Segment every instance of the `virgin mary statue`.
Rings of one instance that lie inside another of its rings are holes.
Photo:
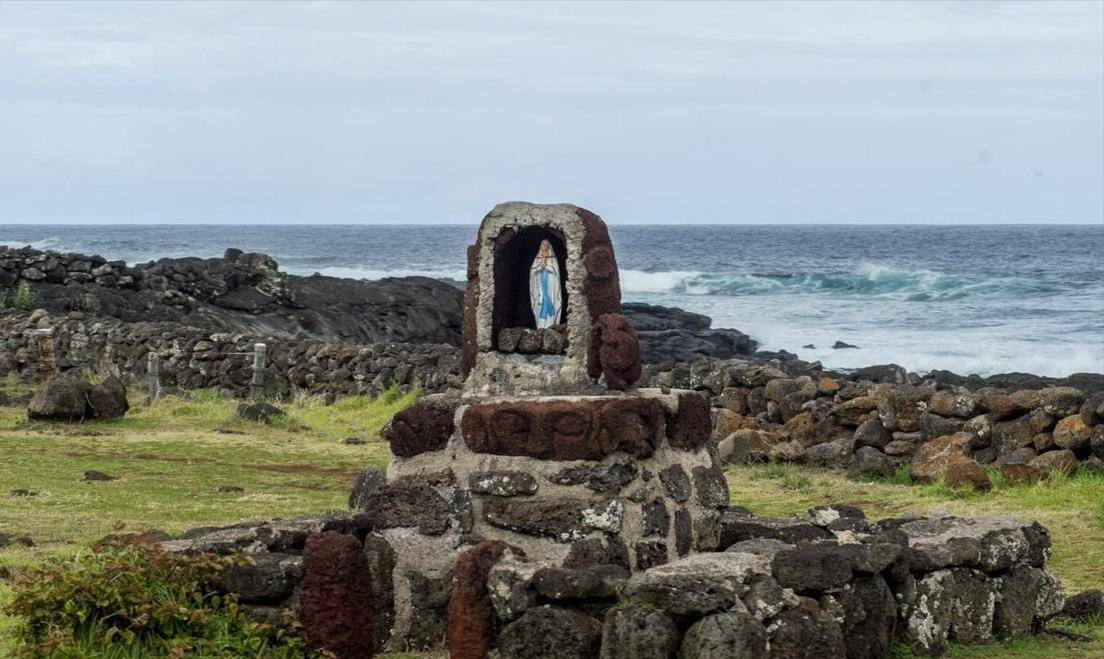
[[[537,328],[547,328],[559,323],[562,309],[560,274],[556,257],[548,240],[542,240],[537,254],[530,268],[529,284],[531,305]]]

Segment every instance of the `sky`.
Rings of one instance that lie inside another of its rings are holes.
[[[0,223],[474,223],[499,201],[573,202],[592,209],[613,223],[1104,223],[1104,2],[983,2],[947,3],[487,3],[0,3]]]

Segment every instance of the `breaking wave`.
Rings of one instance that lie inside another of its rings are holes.
[[[62,243],[60,237],[55,236],[51,236],[32,242],[22,241],[0,240],[0,246],[15,248],[29,247],[39,250],[57,250]]]
[[[621,272],[622,289],[629,293],[679,293],[689,295],[709,295],[742,296],[792,294],[825,294],[843,296],[881,298],[909,301],[931,301],[954,300],[980,295],[1035,295],[1057,292],[1054,288],[1041,282],[1019,277],[984,278],[956,275],[927,270],[899,270],[875,264],[865,263],[850,272],[718,274],[683,271],[653,272],[626,270]]]

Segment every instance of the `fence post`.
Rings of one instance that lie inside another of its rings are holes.
[[[150,402],[156,401],[160,395],[160,373],[161,359],[159,353],[151,351],[147,357],[147,374],[148,394]]]
[[[39,376],[44,381],[56,373],[56,366],[54,348],[54,336],[52,327],[43,329],[34,330],[40,368]]]
[[[267,346],[263,343],[255,343],[253,353],[252,376],[250,384],[250,391],[251,397],[255,400],[263,399]]]

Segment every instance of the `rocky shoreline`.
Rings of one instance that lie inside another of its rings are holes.
[[[249,393],[251,345],[261,340],[269,346],[264,392],[272,396],[378,394],[390,386],[420,386],[430,394],[454,390],[461,385],[460,291],[451,284],[420,278],[365,282],[284,274],[270,257],[230,249],[222,259],[165,259],[135,266],[82,255],[0,247],[0,288],[27,285],[35,311],[13,308],[0,312],[0,374],[32,385],[41,379],[37,332],[52,330],[57,371],[115,377],[132,386],[145,383],[149,353],[161,357],[160,389],[167,392],[216,387],[242,397]],[[885,476],[940,447],[947,468],[954,462],[959,478],[984,486],[978,471],[962,463],[993,466],[1023,478],[1104,458],[1103,374],[1077,374],[1062,379],[1015,373],[981,377],[938,371],[919,376],[891,363],[841,373],[783,352],[755,352],[756,343],[737,330],[711,329],[708,316],[644,304],[624,304],[624,312],[638,332],[643,363],[641,386],[693,389],[709,393],[714,419],[714,442],[721,458],[732,462],[763,460],[825,463],[865,476]],[[1035,465],[1029,472],[1006,464]]]

